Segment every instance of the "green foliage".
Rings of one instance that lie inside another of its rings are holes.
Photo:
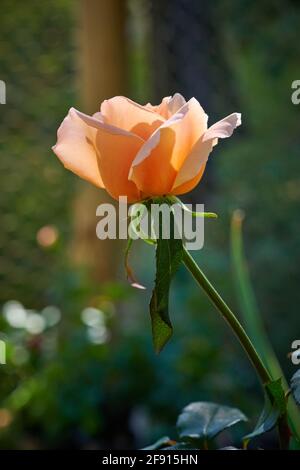
[[[206,441],[212,439],[222,431],[242,421],[246,421],[247,419],[241,411],[237,409],[213,403],[205,402],[196,402],[190,404],[184,408],[178,418],[177,425],[179,436],[183,441]]]
[[[150,303],[150,312],[152,324],[152,328],[154,347],[156,352],[160,352],[172,335],[172,326],[169,315],[169,292],[172,279],[182,261],[183,251],[183,247],[182,240],[174,238],[174,216],[172,212],[171,217],[170,239],[165,239],[159,234],[156,247],[156,273],[155,284]],[[160,229],[161,232],[161,224]]]
[[[217,177],[216,209],[224,223],[224,236],[220,237],[222,230],[218,230],[218,245],[222,250],[226,244],[229,224],[228,218],[233,209],[240,208],[245,212],[247,219],[245,246],[250,270],[261,311],[270,333],[272,343],[276,345],[280,358],[286,358],[293,335],[297,328],[300,293],[298,286],[300,281],[299,262],[300,252],[299,241],[299,219],[296,215],[299,211],[300,197],[298,176],[300,171],[299,151],[300,141],[298,129],[299,117],[299,107],[291,103],[291,82],[299,77],[299,64],[300,44],[298,38],[300,7],[299,2],[279,0],[275,2],[264,0],[260,2],[251,2],[247,0],[231,0],[225,4],[220,3],[215,7],[216,19],[221,26],[222,43],[232,75],[231,86],[236,97],[235,103],[228,103],[233,108],[242,112],[242,127],[232,140],[216,148],[214,158]],[[287,360],[283,366],[289,367]]]
[[[274,381],[278,377],[282,377],[282,387],[278,382],[278,394],[281,395],[284,390],[285,394],[288,390],[288,385],[283,373],[281,366],[278,360],[267,335],[262,317],[259,311],[251,282],[249,276],[248,265],[245,256],[243,246],[242,228],[243,214],[238,210],[233,213],[231,221],[231,244],[232,260],[234,271],[234,278],[236,285],[236,290],[240,305],[241,313],[246,330],[258,352],[262,358]],[[293,434],[299,438],[300,434],[300,413],[293,399],[290,399],[287,404],[287,413]]]
[[[209,402],[194,402],[186,406],[182,411],[177,420],[177,428],[179,436],[178,440],[172,441],[168,438],[162,438],[157,441],[151,446],[146,447],[146,449],[181,450],[196,449],[208,449],[209,444],[218,434],[227,429],[242,421],[247,421],[245,415],[238,409]]]
[[[169,437],[165,436],[159,439],[153,444],[149,446],[143,448],[143,450],[153,450],[160,449],[171,444],[171,441]]]
[[[164,447],[163,450],[197,450],[194,446],[186,442],[180,442],[168,447]]]
[[[69,272],[68,277],[59,277],[55,295],[62,307],[60,322],[38,334],[31,333],[25,328],[15,328],[9,325],[2,315],[0,329],[5,335],[8,347],[7,365],[0,368],[1,375],[0,390],[1,409],[9,411],[12,421],[7,427],[0,429],[0,448],[62,448],[92,446],[104,448],[111,446],[116,447],[121,440],[127,448],[144,446],[161,435],[170,435],[178,412],[187,401],[218,399],[220,388],[227,403],[233,401],[250,413],[255,411],[245,394],[239,393],[247,374],[236,374],[237,358],[229,340],[226,354],[220,354],[221,335],[217,327],[218,319],[212,315],[207,323],[207,302],[195,294],[195,289],[187,281],[184,270],[180,270],[175,278],[170,298],[175,334],[162,355],[156,356],[153,352],[145,292],[132,289],[129,285],[108,283],[99,290],[99,285],[84,288],[86,280]],[[89,326],[82,321],[84,309],[91,305],[104,313],[105,336],[100,343],[94,342],[94,326]],[[146,266],[151,265],[153,250],[146,247]],[[149,286],[153,274],[144,272],[143,278]],[[236,381],[229,380],[228,373],[238,375]],[[189,321],[182,321],[182,311]],[[93,303],[87,303],[86,298],[93,299]],[[180,289],[181,284],[186,285],[186,290]]]
[[[299,370],[292,376],[291,381],[291,390],[294,397],[297,403],[300,405],[300,370]]]
[[[216,317],[205,298],[200,298],[184,272],[179,272],[170,296],[174,337],[158,360],[152,353],[144,296],[135,292],[134,300],[127,286],[112,283],[103,289],[98,306],[100,286],[93,286],[78,272],[69,272],[65,267],[71,228],[70,212],[75,179],[57,162],[50,149],[54,142],[57,127],[71,105],[76,105],[74,85],[75,77],[73,2],[66,0],[48,2],[1,0],[0,78],[7,83],[7,105],[1,107],[0,150],[1,183],[0,284],[0,304],[14,298],[39,312],[48,304],[58,305],[62,312],[62,322],[38,334],[9,326],[1,316],[1,328],[7,341],[8,364],[1,368],[0,393],[1,409],[11,413],[11,422],[0,430],[0,448],[112,446],[141,446],[160,435],[168,433],[178,411],[186,402],[198,400],[219,400],[219,389],[225,402],[234,403],[253,417],[260,402],[256,378],[245,363],[243,355]],[[227,2],[214,2],[215,23],[220,38],[218,54],[226,57],[230,72],[229,80],[214,95],[221,118],[221,102],[226,111],[242,111],[243,125],[234,138],[216,148],[207,168],[206,180],[215,172],[214,187],[206,193],[209,204],[221,216],[216,223],[206,227],[205,248],[198,257],[231,303],[233,297],[229,273],[228,250],[229,216],[236,207],[242,208],[248,217],[245,243],[250,272],[267,327],[285,370],[291,367],[286,357],[298,326],[299,284],[299,154],[299,107],[291,105],[291,80],[299,78],[299,4],[294,1],[268,1],[231,0]],[[89,304],[104,309],[113,303],[114,316],[105,324],[111,338],[102,344],[93,344],[88,335],[89,327],[80,322],[80,311]],[[58,241],[48,249],[36,241],[38,230],[49,223],[58,230]],[[152,281],[151,259],[144,249],[136,264],[148,286]],[[147,422],[144,428],[127,424],[136,414]],[[235,103],[228,102],[231,95],[235,95]]]
[[[281,417],[285,414],[286,410],[286,399],[283,387],[280,379],[268,383],[265,387],[265,403],[264,408],[260,417],[255,427],[254,431],[244,437],[244,441],[247,442],[252,439],[257,437],[273,429],[276,425]]]
[[[51,287],[59,271],[63,268],[65,247],[71,229],[69,213],[71,199],[74,194],[74,178],[66,173],[52,153],[51,147],[55,142],[58,125],[75,99],[72,31],[73,21],[72,13],[73,3],[69,0],[50,2],[37,2],[32,0],[25,2],[3,0],[1,4],[0,79],[5,81],[7,86],[7,105],[1,105],[0,150],[0,176],[1,194],[0,203],[1,223],[0,246],[0,304],[11,299],[17,299],[35,308],[39,308],[49,302]],[[49,225],[57,232],[57,242],[48,247],[39,242],[37,236],[40,229]]]
[[[162,217],[160,218],[159,229],[159,234],[156,234],[156,273],[155,284],[150,304],[150,312],[152,323],[152,328],[154,347],[156,352],[160,352],[172,335],[173,330],[169,314],[169,294],[171,282],[174,275],[178,269],[183,259],[183,250],[184,242],[180,239],[176,238],[175,234],[178,229],[176,226],[176,220],[175,211],[170,212],[170,236],[168,240],[163,237]],[[182,210],[189,211],[188,207],[183,204],[178,198],[174,197],[153,199],[153,202],[159,204],[179,205]],[[217,215],[213,213],[201,212],[201,213],[190,211],[193,217],[217,218]],[[150,206],[151,200],[148,204]]]

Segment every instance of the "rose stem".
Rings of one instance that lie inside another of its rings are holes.
[[[263,385],[265,385],[273,380],[263,363],[261,359],[246,332],[234,314],[213,286],[204,274],[188,251],[184,247],[183,260],[185,265],[197,282],[202,288],[220,313],[234,332],[247,354]],[[287,437],[286,436],[286,426],[283,426],[284,417],[282,417],[280,421],[279,430],[279,435],[281,448],[286,448]]]

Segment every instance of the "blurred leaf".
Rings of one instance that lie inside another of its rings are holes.
[[[200,450],[193,446],[191,445],[193,444],[183,442],[179,442],[175,444],[175,445],[167,447],[165,447],[161,450]]]
[[[249,440],[259,436],[273,429],[276,425],[280,416],[282,416],[286,410],[286,400],[284,391],[281,383],[281,379],[271,382],[265,386],[265,403],[264,408],[256,425],[254,431],[244,437],[243,440],[247,442]]]
[[[300,404],[300,369],[292,376],[291,381],[291,389],[294,397],[297,403]]]
[[[268,399],[267,402],[259,419],[254,430],[243,438],[244,442],[259,436],[271,430],[275,427],[277,422],[280,415],[279,410],[273,407]]]
[[[243,450],[232,446],[226,446],[228,447],[224,447],[217,450],[228,450],[226,451],[230,450],[228,451],[235,450]]]
[[[169,315],[169,293],[171,281],[181,262],[183,253],[183,247],[182,240],[174,238],[174,214],[170,215],[170,239],[165,239],[161,238],[161,233],[159,235],[157,239],[156,254],[156,275],[155,284],[150,303],[150,312],[152,324],[152,331],[154,347],[156,352],[160,352],[170,338],[173,330]],[[161,232],[161,224],[160,225],[160,232]]]
[[[267,384],[266,387],[267,392],[273,404],[278,409],[281,417],[286,411],[286,399],[284,390],[282,384],[282,379],[280,378],[278,379],[273,381]]]
[[[288,385],[285,379],[279,362],[270,342],[266,332],[262,316],[259,310],[250,277],[246,257],[244,251],[244,247],[242,229],[244,217],[243,211],[239,210],[234,210],[231,221],[231,247],[232,259],[237,296],[239,301],[243,321],[246,329],[256,348],[263,360],[273,380],[278,377],[282,377],[282,387],[284,391],[288,391]],[[287,409],[290,425],[295,436],[300,437],[300,413],[294,400],[290,400],[287,405]],[[282,394],[282,390],[280,390],[279,394]]]
[[[209,402],[196,402],[190,404],[184,408],[182,413],[178,416],[177,426],[180,438],[184,440],[207,440],[213,438],[222,431],[242,421],[247,421],[246,417],[240,410],[233,408]]]
[[[300,444],[298,440],[292,436],[290,440],[289,450],[300,450]]]
[[[160,449],[165,446],[168,445],[170,445],[172,441],[168,436],[165,436],[159,439],[153,444],[142,449],[143,450],[153,450]]]
[[[269,371],[277,377],[282,375],[281,368],[275,355],[266,333],[262,317],[259,310],[250,277],[247,261],[244,250],[243,236],[242,232],[243,222],[245,216],[243,211],[238,209],[233,212],[231,220],[231,251],[234,279],[236,288],[236,292],[240,307],[242,318],[246,328],[259,353],[263,359]]]

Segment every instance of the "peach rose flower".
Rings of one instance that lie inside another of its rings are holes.
[[[65,167],[84,179],[101,188],[105,188],[110,195],[117,200],[119,196],[127,196],[129,202],[135,202],[151,196],[178,195],[191,191],[200,181],[204,172],[208,157],[218,139],[231,136],[235,128],[241,124],[241,114],[233,113],[208,128],[207,123],[208,117],[197,100],[192,97],[188,102],[178,93],[171,97],[165,97],[159,105],[155,106],[148,104],[142,106],[125,97],[119,96],[104,101],[101,105],[101,110],[90,117],[72,108],[58,130],[58,138],[53,150]]]

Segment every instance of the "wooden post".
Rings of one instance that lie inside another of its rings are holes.
[[[125,12],[126,2],[122,0],[81,0],[79,11],[79,57],[80,61],[79,88],[82,100],[82,110],[89,114],[99,111],[100,104],[105,99],[117,95],[126,94],[127,73],[126,69]],[[72,257],[76,263],[88,266],[95,280],[100,282],[113,279],[116,275],[117,269],[121,262],[121,249],[123,244],[117,240],[108,240],[102,241],[96,238],[96,207],[103,202],[113,202],[104,191],[82,182],[74,206],[74,242],[72,246]]]

